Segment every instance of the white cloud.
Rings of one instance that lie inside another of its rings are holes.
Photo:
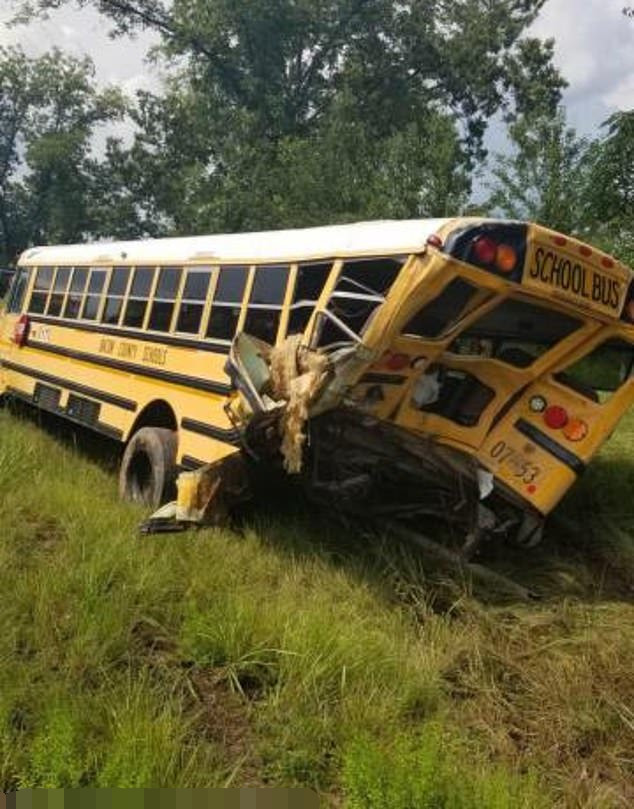
[[[614,111],[634,106],[634,22],[622,16],[623,0],[549,0],[531,29],[533,34],[543,38],[553,37],[555,41],[555,62],[569,83],[564,98],[571,122],[583,133],[591,133]]]
[[[634,109],[634,72],[628,76],[619,84],[602,96],[602,100],[608,105],[622,110],[629,109]]]
[[[158,74],[153,67],[145,62],[145,56],[149,48],[159,40],[155,36],[144,31],[136,37],[111,39],[108,35],[110,26],[108,21],[91,8],[78,9],[70,6],[50,13],[49,19],[34,21],[28,25],[8,26],[13,14],[12,10],[0,11],[0,45],[20,45],[29,56],[38,57],[55,46],[77,57],[90,56],[95,65],[97,82],[102,85],[112,83],[125,86],[128,82],[132,89],[143,87],[157,89],[161,83]]]

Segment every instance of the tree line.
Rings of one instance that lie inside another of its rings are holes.
[[[21,250],[32,244],[304,226],[369,218],[400,218],[492,213],[537,221],[597,242],[634,264],[634,110],[613,114],[595,138],[580,138],[567,123],[561,97],[566,83],[553,63],[554,41],[537,39],[527,31],[546,0],[257,0],[73,0],[75,5],[96,7],[109,21],[114,37],[149,29],[161,37],[153,55],[165,77],[160,92],[141,91],[129,99],[116,88],[98,88],[91,61],[53,50],[41,58],[29,58],[18,48],[0,48],[0,263],[14,263]],[[487,155],[483,144],[487,128],[494,117],[506,127],[512,147],[508,155]],[[25,23],[72,0],[15,0],[20,20]],[[474,204],[472,190],[486,168],[487,199]],[[126,122],[131,138],[104,135],[113,123]]]

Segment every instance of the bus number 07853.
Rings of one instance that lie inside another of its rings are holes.
[[[521,478],[523,482],[529,484],[535,481],[541,472],[540,467],[526,460],[523,455],[511,447],[504,441],[499,441],[490,449],[490,456],[497,461],[499,465],[507,465],[515,476]]]

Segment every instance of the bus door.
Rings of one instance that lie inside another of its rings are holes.
[[[599,327],[591,338],[559,361],[530,385],[489,434],[479,456],[480,461],[509,486],[545,514],[554,508],[568,489],[578,478],[634,400],[634,379],[632,375],[634,345],[623,337],[619,328]]]

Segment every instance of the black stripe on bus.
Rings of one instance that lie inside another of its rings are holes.
[[[184,430],[216,439],[225,443],[234,444],[239,443],[240,435],[238,429],[226,429],[192,419],[184,417],[181,421],[181,426]]]
[[[85,422],[71,416],[62,408],[57,409],[39,408],[44,409],[54,415],[68,420],[78,425],[95,431],[109,438],[119,441],[123,439],[123,432],[119,429],[106,424],[102,422]],[[11,397],[19,399],[29,405],[35,407],[40,407],[33,402],[32,395],[13,387],[8,387],[7,392]]]
[[[107,326],[101,324],[35,315],[27,314],[29,321],[36,323],[41,323],[79,330],[127,338],[179,347],[184,347],[221,354],[228,354],[231,346],[228,344],[218,343],[179,337],[170,335],[155,334],[123,328]]]
[[[181,460],[179,467],[182,471],[193,471],[201,467],[206,465],[206,462],[188,455],[184,455]]]
[[[375,384],[398,385],[402,385],[407,379],[407,377],[402,375],[394,375],[378,373],[366,373],[360,378],[360,383],[365,384]]]
[[[135,401],[93,388],[25,366],[14,363],[9,361],[3,360],[2,365],[10,370],[29,376],[44,382],[62,387],[125,410],[136,411],[138,406]]]
[[[228,395],[232,389],[230,385],[200,378],[149,368],[131,363],[103,357],[98,357],[92,354],[29,339],[26,345],[36,349],[85,362],[175,384],[221,395]]]
[[[577,475],[581,475],[585,471],[586,465],[580,458],[569,450],[559,444],[532,424],[523,419],[519,419],[514,425],[517,430],[536,444],[548,452],[574,471]]]

